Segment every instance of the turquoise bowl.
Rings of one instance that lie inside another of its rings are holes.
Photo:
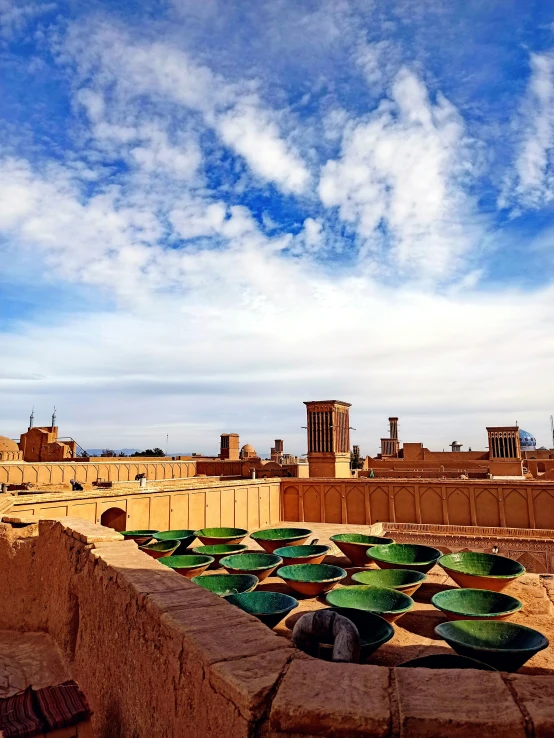
[[[140,550],[146,553],[150,556],[157,559],[171,556],[178,548],[180,544],[178,540],[172,540],[158,541],[154,540],[153,542],[140,546]]]
[[[160,563],[168,567],[173,569],[180,574],[188,578],[192,578],[204,572],[213,561],[212,557],[207,556],[189,555],[173,555],[161,560]]]
[[[325,564],[295,564],[282,567],[277,571],[277,576],[280,576],[287,584],[291,588],[301,594],[312,597],[317,596],[325,592],[329,592],[336,584],[347,576],[347,572],[343,569],[336,566]]]
[[[225,568],[228,572],[233,573],[237,572],[254,574],[261,581],[267,578],[282,562],[281,557],[272,554],[262,553],[244,553],[225,557],[220,560],[220,565]]]
[[[426,574],[415,570],[399,569],[372,569],[360,572],[357,572],[352,575],[352,580],[359,584],[370,586],[395,589],[404,593],[410,596],[417,590],[426,579]]]
[[[323,545],[315,545],[310,545],[286,546],[275,549],[274,554],[280,556],[283,560],[283,565],[290,565],[304,563],[316,564],[321,563],[329,551],[331,547]]]
[[[352,608],[340,607],[332,607],[331,609],[341,615],[349,619],[357,627],[360,637],[361,644],[360,661],[365,661],[381,646],[388,641],[394,636],[394,628],[389,622],[379,615],[375,613]],[[325,649],[332,649],[332,644],[321,644]]]
[[[471,658],[454,654],[434,654],[415,658],[398,665],[397,668],[417,668],[440,669],[472,669],[488,671],[497,671],[494,667]]]
[[[341,588],[329,593],[326,597],[327,604],[337,607],[350,608],[377,613],[390,623],[394,622],[408,611],[413,608],[414,602],[409,596],[397,590],[386,588],[381,588],[363,585],[357,585]]]
[[[476,659],[493,667],[500,671],[512,672],[516,671],[538,652],[548,647],[550,641],[541,633],[528,627],[504,621],[492,621],[461,620],[457,621],[441,623],[435,627],[435,632],[438,637],[446,641],[455,651],[461,655]]]
[[[492,554],[473,552],[458,552],[458,553],[443,555],[438,562],[443,569],[460,587],[485,589],[500,592],[525,573],[525,569],[522,564],[509,558]]]
[[[473,589],[452,589],[439,592],[432,597],[432,604],[446,615],[449,620],[503,620],[511,616],[522,608],[522,603],[514,597],[491,590]]]
[[[139,546],[146,544],[153,539],[154,535],[159,532],[156,530],[132,530],[128,531],[122,531],[121,534],[126,540],[132,540],[136,542]]]
[[[171,540],[178,540],[180,544],[177,550],[176,554],[184,553],[186,550],[195,539],[195,534],[193,530],[185,529],[176,530],[161,531],[153,535],[153,538],[158,541]]]
[[[258,584],[259,580],[256,576],[247,574],[203,574],[205,575],[195,576],[191,579],[194,583],[222,597],[229,595],[253,591]]]
[[[239,554],[247,550],[248,546],[244,544],[217,544],[215,545],[203,545],[192,548],[192,550],[195,554],[202,555],[208,555],[214,557],[214,563],[210,565],[210,568],[219,568],[221,559],[224,557],[235,554]]]
[[[298,601],[289,595],[267,591],[258,591],[256,592],[245,592],[238,594],[234,594],[224,597],[227,601],[248,613],[256,617],[266,625],[272,629],[294,609],[299,605]]]
[[[265,529],[256,531],[251,534],[250,538],[257,542],[267,553],[274,553],[275,549],[286,546],[300,545],[304,543],[312,533],[312,530],[301,528],[275,528],[273,529]]]
[[[225,527],[214,527],[212,528],[205,528],[194,531],[194,535],[205,545],[229,544],[240,543],[248,535],[248,531],[244,529]]]
[[[368,549],[378,545],[386,545],[394,543],[394,539],[390,538],[369,535],[358,533],[341,533],[330,536],[330,539],[351,562],[355,566],[366,566],[369,564],[366,553]]]
[[[375,562],[381,569],[409,569],[421,572],[426,573],[434,566],[442,555],[442,552],[437,549],[427,546],[416,544],[410,544],[392,543],[394,544],[373,547],[367,551],[367,556]]]

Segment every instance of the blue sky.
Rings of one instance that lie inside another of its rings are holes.
[[[278,436],[292,452],[305,452],[303,400],[335,398],[353,402],[354,441],[374,454],[390,413],[400,416],[401,438],[441,449],[455,438],[474,448],[485,447],[485,425],[518,422],[549,444],[549,414],[553,411],[554,319],[554,2],[503,0],[481,2],[325,0],[109,2],[0,2],[0,51],[3,69],[0,126],[0,311],[2,434],[18,436],[34,404],[38,422],[46,422],[55,403],[62,432],[85,446],[133,447],[163,445],[169,433],[171,450],[214,452],[219,433],[235,431],[265,454]]]

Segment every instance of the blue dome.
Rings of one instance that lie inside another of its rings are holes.
[[[536,439],[528,432],[520,428],[519,433],[520,443],[522,451],[530,451],[536,449]]]

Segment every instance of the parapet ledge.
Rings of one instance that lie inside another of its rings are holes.
[[[58,526],[65,534],[83,543],[89,545],[101,542],[124,542],[124,537],[119,533],[109,528],[96,524],[88,522],[80,518],[63,517],[51,519],[39,519],[39,534],[44,531]]]

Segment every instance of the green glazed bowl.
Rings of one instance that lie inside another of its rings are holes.
[[[426,574],[415,570],[401,569],[377,569],[358,572],[352,575],[352,580],[359,584],[376,587],[381,587],[393,589],[400,591],[407,595],[411,596],[421,585],[427,579]]]
[[[150,556],[157,559],[171,556],[176,551],[180,544],[181,543],[177,540],[154,541],[151,543],[140,546],[140,550],[146,553]]]
[[[241,543],[244,537],[248,535],[248,530],[238,528],[216,527],[213,528],[205,528],[194,531],[194,535],[205,545],[232,544]]]
[[[188,578],[192,578],[204,572],[213,561],[212,557],[207,556],[189,555],[175,555],[166,557],[159,562],[164,565],[173,569],[180,574]]]
[[[381,537],[356,533],[342,533],[331,536],[330,539],[341,551],[344,555],[348,557],[354,566],[366,566],[369,564],[366,553],[368,549],[377,545],[388,545],[395,542],[392,538]]]
[[[136,542],[139,546],[144,545],[152,540],[153,536],[159,532],[156,530],[133,530],[129,531],[122,531],[121,534],[127,540],[132,540]]]
[[[233,573],[238,572],[255,574],[261,582],[265,579],[282,563],[281,557],[272,554],[262,553],[241,553],[243,554],[232,555],[221,558],[220,565],[225,568],[228,572]]]
[[[153,538],[158,541],[169,540],[178,540],[180,544],[177,550],[177,554],[185,553],[186,549],[188,548],[195,538],[195,534],[193,530],[185,529],[183,530],[177,530],[161,531],[154,534]]]
[[[459,621],[441,623],[435,627],[435,632],[438,637],[446,641],[455,651],[461,655],[476,659],[490,665],[500,671],[512,672],[518,670],[533,656],[540,651],[548,647],[550,641],[541,633],[528,627],[504,621],[489,621],[461,620]]]
[[[249,537],[257,542],[267,553],[272,553],[279,547],[299,545],[304,544],[313,531],[302,528],[276,528],[274,529],[266,529],[253,532]]]
[[[194,583],[222,597],[229,595],[253,591],[257,585],[259,581],[256,576],[247,574],[211,574],[207,575],[194,576],[192,580]]]
[[[437,563],[438,559],[442,556],[442,552],[437,549],[423,545],[413,544],[405,544],[393,543],[393,544],[382,546],[375,546],[367,551],[367,556],[374,561],[381,569],[410,569],[424,573],[426,573]]]
[[[254,616],[270,628],[273,628],[294,609],[299,605],[298,601],[292,597],[288,595],[280,593],[267,591],[259,591],[255,592],[246,592],[239,594],[233,594],[226,597],[227,601]]]
[[[440,669],[472,669],[488,671],[497,671],[494,667],[471,658],[454,654],[436,654],[415,658],[398,665],[397,668],[417,668]]]
[[[215,544],[217,545],[198,546],[191,549],[195,554],[202,555],[208,555],[214,557],[214,563],[210,565],[210,568],[219,568],[221,559],[226,556],[242,553],[248,549],[248,546],[244,544]]]
[[[514,597],[491,590],[473,589],[468,588],[446,590],[436,593],[432,598],[432,604],[446,615],[449,620],[503,620],[509,617],[522,608],[522,603]]]
[[[347,572],[343,569],[336,566],[325,564],[295,564],[282,567],[277,571],[277,576],[280,576],[287,584],[292,589],[302,594],[313,597],[323,593],[328,592],[341,580],[347,576]]]
[[[356,585],[339,589],[329,593],[326,598],[328,604],[338,607],[344,607],[373,612],[381,616],[390,623],[394,622],[408,611],[413,608],[414,602],[408,595],[393,589],[360,585]]]
[[[361,644],[360,661],[366,661],[378,648],[391,639],[394,635],[394,627],[382,617],[375,613],[352,608],[342,607],[332,607],[331,609],[341,615],[348,618],[357,627],[360,637]],[[320,644],[324,649],[333,649],[332,644]]]
[[[525,573],[525,569],[520,563],[509,558],[492,554],[473,552],[460,552],[441,556],[438,563],[444,570],[460,587],[486,589],[499,592],[506,588],[513,581]]]
[[[275,549],[274,554],[280,556],[283,560],[283,565],[288,565],[304,563],[317,564],[321,563],[330,549],[330,546],[320,545],[300,545],[296,546],[286,546]]]

